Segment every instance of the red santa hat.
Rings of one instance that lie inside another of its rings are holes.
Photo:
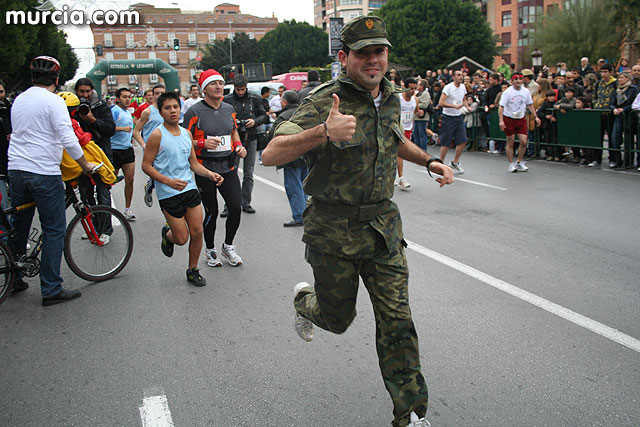
[[[207,85],[212,82],[217,80],[225,82],[223,78],[220,73],[213,69],[208,69],[201,73],[199,80],[200,90],[204,90]]]

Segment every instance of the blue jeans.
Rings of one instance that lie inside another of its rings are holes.
[[[414,123],[413,136],[414,141],[419,147],[425,151],[427,151],[428,143],[428,136],[426,131],[426,127],[427,121],[420,121],[416,120]]]
[[[60,274],[61,257],[63,252],[66,223],[65,191],[61,175],[41,175],[25,171],[9,170],[11,201],[13,207],[35,200],[44,239],[41,254],[41,267],[40,271],[41,291],[43,298],[54,296],[60,292],[63,280]],[[13,248],[17,258],[25,254],[27,241],[36,207],[33,207],[14,214],[12,218],[12,224],[16,233],[16,237]]]
[[[304,193],[302,184],[308,173],[307,165],[295,168],[287,167],[284,168],[284,185],[291,209],[293,220],[297,222],[302,222],[302,214],[306,206],[307,195]]]
[[[614,115],[613,124],[612,138],[609,144],[610,148],[619,149],[622,145],[622,137],[625,117],[621,114],[622,115]],[[621,163],[621,152],[617,151],[609,151],[609,158],[610,162]]]

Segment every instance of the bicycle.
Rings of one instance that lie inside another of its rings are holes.
[[[70,269],[79,277],[87,281],[100,282],[111,279],[124,269],[130,259],[133,249],[133,233],[129,223],[121,212],[109,206],[98,205],[90,206],[82,202],[78,195],[77,180],[72,180],[65,183],[65,208],[73,207],[76,214],[67,225],[64,241],[64,257]],[[0,211],[0,222],[4,227],[8,242],[0,241],[0,304],[9,295],[20,271],[25,277],[34,277],[40,272],[40,261],[38,257],[41,251],[43,242],[43,233],[34,228],[27,239],[35,244],[30,251],[16,260],[11,244],[15,243],[15,231],[8,219],[10,215],[35,206],[34,201]],[[93,177],[89,176],[94,185]],[[98,169],[102,164],[93,169]]]

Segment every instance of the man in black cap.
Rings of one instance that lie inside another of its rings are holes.
[[[393,401],[393,427],[426,426],[425,416],[428,400],[427,385],[421,372],[417,333],[412,320],[408,297],[408,272],[399,210],[392,198],[398,157],[421,165],[441,175],[437,180],[441,186],[454,182],[451,169],[406,139],[400,123],[400,101],[393,84],[383,77],[387,71],[389,43],[384,22],[379,17],[367,16],[353,19],[343,27],[341,38],[343,45],[338,54],[344,71],[337,79],[319,87],[302,102],[290,120],[281,123],[275,130],[275,136],[263,154],[263,165],[284,164],[303,156],[310,171],[304,182],[304,191],[312,198],[304,213],[305,258],[312,268],[315,280],[313,286],[303,281],[294,287],[295,327],[299,336],[307,342],[314,338],[314,325],[334,333],[343,333],[353,321],[360,277],[369,293],[376,318],[376,344],[380,367],[385,385]]]

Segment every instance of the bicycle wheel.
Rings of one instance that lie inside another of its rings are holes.
[[[13,263],[13,258],[12,251],[10,250],[5,242],[0,241],[0,305],[12,291],[14,281],[16,277],[16,269]]]
[[[133,233],[130,225],[122,213],[111,207],[99,205],[91,207],[92,216],[88,219],[82,214],[77,214],[68,225],[66,231],[64,252],[65,260],[72,271],[79,277],[86,280],[96,282],[104,281],[112,278],[120,272],[127,264],[131,256],[133,248]],[[88,239],[84,226],[93,225],[98,235],[108,235],[108,242],[103,245],[93,243]]]

